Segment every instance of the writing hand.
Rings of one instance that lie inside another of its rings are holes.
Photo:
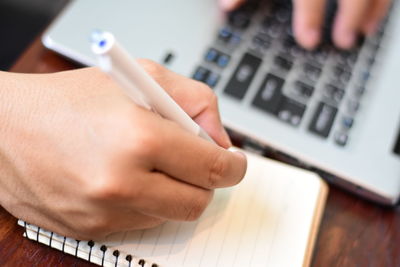
[[[230,147],[230,141],[222,127],[219,116],[216,97],[209,88],[202,84],[168,71],[161,66],[143,59],[141,64],[209,134],[220,146],[215,145],[187,132],[175,123],[164,119],[153,113],[136,106],[110,78],[95,68],[90,68],[53,74],[37,75],[25,75],[0,72],[0,120],[2,124],[0,132],[0,204],[15,216],[60,234],[80,239],[100,238],[112,232],[152,227],[168,220],[193,220],[198,218],[212,198],[213,189],[237,184],[243,177],[246,169],[246,159],[242,154],[229,152],[225,148]]]

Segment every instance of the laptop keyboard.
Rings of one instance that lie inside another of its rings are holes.
[[[362,40],[352,51],[342,51],[332,46],[330,38],[331,26],[336,7],[335,1],[329,1],[323,37],[325,36],[323,43],[315,51],[306,51],[296,44],[291,27],[291,16],[292,10],[291,1],[276,0],[274,1],[249,1],[245,6],[229,14],[227,24],[219,31],[215,44],[206,51],[203,62],[194,72],[193,78],[206,84],[238,102],[250,97],[249,106],[290,126],[294,129],[305,128],[307,132],[333,142],[339,146],[348,144],[350,132],[357,117],[375,59],[383,34],[383,25],[375,37]],[[256,75],[263,75],[258,85],[253,83]],[[313,115],[307,117],[308,121],[303,118],[306,110]],[[254,94],[249,94],[249,88],[256,88]]]

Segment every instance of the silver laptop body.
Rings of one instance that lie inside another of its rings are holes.
[[[110,30],[133,56],[152,59],[181,74],[203,81],[211,86],[219,97],[219,102],[224,124],[238,135],[243,136],[251,143],[264,147],[269,151],[294,163],[317,171],[325,178],[371,200],[386,204],[397,203],[400,191],[400,17],[393,14],[400,14],[400,5],[395,1],[385,26],[374,36],[366,39],[358,50],[345,52],[327,46],[313,52],[304,51],[294,44],[290,27],[290,7],[267,1],[258,4],[254,2],[242,9],[229,15],[219,12],[216,0],[118,0],[78,0],[72,2],[43,36],[45,46],[85,65],[95,65],[94,57],[90,51],[89,36],[94,29]]]

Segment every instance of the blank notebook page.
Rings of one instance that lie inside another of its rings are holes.
[[[216,190],[213,200],[200,219],[194,222],[168,222],[156,228],[148,230],[125,232],[109,236],[106,240],[97,241],[112,248],[156,262],[161,266],[258,266],[303,266],[308,264],[310,253],[310,243],[315,236],[317,227],[314,223],[321,203],[321,198],[326,197],[326,187],[317,175],[310,172],[288,166],[280,163],[247,153],[248,159],[248,170],[246,176],[240,184],[232,188]]]

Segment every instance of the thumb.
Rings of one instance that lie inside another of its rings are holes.
[[[247,0],[219,0],[219,3],[222,9],[226,11],[231,11],[233,10],[245,2]]]

